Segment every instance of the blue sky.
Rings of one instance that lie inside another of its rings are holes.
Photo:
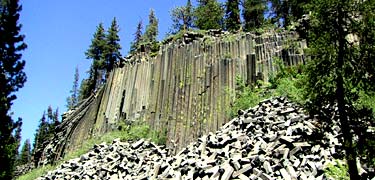
[[[107,30],[113,18],[116,17],[120,28],[120,34],[122,49],[122,54],[126,56],[138,22],[142,18],[145,27],[148,20],[149,9],[153,8],[159,20],[159,39],[162,39],[171,26],[171,20],[169,14],[170,10],[174,7],[184,5],[187,0],[135,0],[131,1],[123,0],[112,0],[108,1],[90,0],[66,0],[62,1],[40,0],[20,0],[23,7],[21,14],[20,23],[23,25],[22,32],[26,37],[25,41],[29,46],[23,53],[23,58],[26,62],[25,72],[28,78],[25,86],[16,93],[18,98],[14,102],[12,109],[14,113],[13,118],[22,117],[23,119],[22,141],[29,139],[33,140],[36,128],[43,113],[50,104],[54,109],[58,106],[60,114],[66,110],[66,99],[72,86],[75,67],[78,66],[81,79],[85,77],[91,61],[85,58],[84,53],[89,46],[97,25],[102,22]]]

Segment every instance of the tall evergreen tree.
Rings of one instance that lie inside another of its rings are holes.
[[[188,0],[186,5],[184,6],[174,8],[171,12],[171,16],[173,24],[172,27],[172,33],[176,33],[180,31],[181,30],[187,30],[193,27],[193,12],[194,10],[190,0]]]
[[[39,160],[41,157],[40,151],[36,151],[36,150],[45,148],[43,142],[47,139],[49,127],[48,129],[48,125],[49,126],[47,121],[45,112],[43,112],[43,114],[39,122],[39,124],[34,137],[34,139],[33,148],[34,146],[33,153],[32,152],[35,162],[39,162]]]
[[[158,30],[158,19],[156,17],[155,13],[153,9],[150,10],[149,19],[149,23],[146,28],[145,35],[144,33],[144,38],[143,38],[145,42],[147,42],[152,43],[157,42]]]
[[[54,127],[58,126],[60,124],[59,117],[59,108],[56,108],[53,114],[53,122],[52,122]]]
[[[95,75],[98,71],[94,69],[93,64],[90,66],[89,75],[88,79],[83,79],[81,83],[78,97],[79,101],[81,101],[89,97],[95,89],[96,84],[96,80],[93,78],[97,76]]]
[[[48,122],[52,122],[53,118],[53,110],[51,105],[49,105],[47,109],[47,115],[48,121],[47,119]]]
[[[22,147],[20,155],[18,164],[21,165],[29,163],[31,160],[31,146],[30,141],[28,138],[24,143]]]
[[[39,160],[41,157],[40,151],[36,151],[34,150],[40,149],[44,149],[46,146],[49,139],[53,137],[56,128],[60,123],[58,116],[59,115],[57,107],[54,112],[52,106],[48,106],[47,111],[47,115],[45,111],[44,111],[42,116],[39,122],[39,124],[35,134],[34,143],[33,145],[34,149],[33,156],[35,160],[35,162],[39,162]]]
[[[150,10],[149,19],[149,23],[146,28],[145,32],[142,38],[144,44],[146,44],[150,49],[152,54],[150,55],[152,56],[156,54],[153,54],[159,50],[159,45],[157,40],[158,32],[158,20],[156,17],[153,9]]]
[[[106,44],[104,53],[106,62],[105,61],[106,66],[106,70],[108,74],[112,69],[114,65],[118,58],[122,56],[120,52],[121,48],[121,45],[119,44],[120,40],[120,38],[118,34],[120,29],[117,23],[116,18],[114,18],[108,31],[106,38]]]
[[[263,0],[244,0],[243,5],[243,11],[242,15],[244,20],[244,27],[245,31],[248,31],[259,28],[263,25],[264,21],[264,13],[266,9],[266,2]]]
[[[345,157],[348,163],[350,176],[351,179],[359,179],[356,161],[362,146],[369,140],[373,140],[374,134],[367,134],[367,128],[373,120],[366,121],[363,117],[366,113],[366,107],[359,107],[361,96],[375,91],[375,65],[374,61],[375,53],[375,25],[374,21],[375,17],[375,1],[339,0],[313,0],[310,6],[311,16],[311,29],[309,37],[309,46],[312,57],[308,67],[306,87],[307,97],[311,102],[310,107],[317,113],[322,110],[322,106],[331,105],[337,103],[339,117],[343,138],[343,144],[345,152]],[[367,159],[374,160],[368,156],[373,153],[374,146],[366,154]],[[354,133],[358,138],[353,139]]]
[[[236,31],[240,29],[241,24],[240,15],[240,11],[239,6],[240,0],[228,0],[226,4],[225,23],[226,30],[231,31]]]
[[[142,35],[143,35],[142,31],[143,29],[143,25],[142,20],[140,20],[137,25],[136,32],[134,34],[134,39],[132,43],[131,44],[130,51],[131,53],[135,52],[138,48],[138,47],[142,40]]]
[[[198,6],[194,12],[195,16],[195,21],[194,23],[196,27],[203,30],[214,29],[218,29],[223,28],[223,21],[224,11],[221,4],[216,0],[198,0]]]
[[[289,25],[293,22],[298,21],[303,15],[307,13],[305,10],[305,5],[309,4],[310,0],[287,0],[289,1],[281,0],[270,0],[272,12],[274,17],[273,18],[275,23],[277,23],[283,27],[285,27]]]
[[[10,115],[10,110],[12,103],[16,98],[15,92],[22,88],[26,80],[26,76],[23,70],[25,63],[20,52],[27,48],[26,44],[23,41],[25,36],[20,34],[21,26],[18,21],[20,16],[19,12],[20,12],[22,8],[18,0],[1,0],[0,3],[0,119],[2,124],[0,128],[0,179],[12,179],[13,170],[17,152],[17,140],[14,134],[14,130],[21,127],[21,120],[14,122]]]
[[[73,84],[72,90],[70,91],[70,95],[67,99],[67,106],[68,110],[73,109],[78,103],[79,87],[79,74],[78,65],[75,69],[74,79]]]
[[[90,74],[89,81],[91,81],[87,91],[90,92],[94,91],[101,80],[102,72],[105,68],[105,60],[104,53],[106,45],[106,37],[104,28],[102,23],[100,23],[97,27],[97,29],[93,37],[91,44],[88,49],[85,53],[86,57],[93,60],[91,67],[92,67],[92,72],[90,72]]]

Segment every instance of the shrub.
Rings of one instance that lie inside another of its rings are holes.
[[[346,163],[341,162],[337,160],[335,161],[337,162],[328,165],[324,172],[326,176],[333,179],[347,180],[351,179],[349,177],[348,171],[348,167]]]

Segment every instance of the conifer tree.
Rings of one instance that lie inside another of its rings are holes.
[[[241,24],[240,15],[240,11],[239,6],[240,0],[228,0],[226,3],[225,23],[226,30],[231,31],[236,31],[240,29]]]
[[[21,165],[29,163],[31,160],[31,146],[30,141],[28,138],[24,143],[22,147],[20,155],[18,164]]]
[[[22,122],[21,118],[17,121],[13,121],[10,115],[10,111],[12,103],[16,98],[15,92],[22,88],[26,80],[26,76],[23,70],[25,62],[22,58],[21,52],[27,47],[23,41],[25,36],[20,34],[21,26],[18,21],[20,16],[19,12],[20,12],[22,8],[18,0],[1,0],[0,3],[0,118],[1,122],[0,131],[0,174],[0,179],[12,179],[13,170],[16,157],[18,151],[17,150],[18,143],[14,133],[15,129],[20,129]]]
[[[79,86],[79,74],[78,65],[75,69],[74,79],[73,84],[72,90],[70,91],[71,95],[67,98],[67,106],[68,110],[72,109],[78,104]]]
[[[140,20],[137,25],[136,32],[134,34],[134,39],[132,43],[131,44],[130,52],[132,53],[136,51],[138,48],[138,47],[142,40],[142,37],[143,33],[142,35],[143,25],[142,20]]]
[[[176,33],[180,31],[181,30],[189,30],[193,25],[193,12],[194,10],[190,0],[188,0],[186,5],[184,6],[174,8],[171,12],[171,16],[173,24],[172,25],[172,33]]]
[[[309,10],[311,11],[310,22],[309,47],[312,59],[309,63],[307,71],[306,92],[306,98],[309,99],[309,106],[312,112],[318,113],[324,110],[322,107],[329,105],[337,104],[338,113],[343,139],[342,143],[345,151],[345,159],[348,161],[350,177],[352,179],[359,179],[356,160],[362,150],[362,146],[373,140],[374,134],[369,133],[367,129],[374,121],[373,119],[365,118],[368,113],[366,105],[363,107],[359,106],[362,97],[375,92],[375,65],[374,61],[375,53],[375,25],[374,21],[375,17],[375,1],[339,0],[312,0]],[[373,150],[373,146],[364,154],[366,158],[362,158],[373,162]],[[329,114],[327,119],[332,118]],[[357,135],[357,139],[352,137]]]
[[[122,56],[120,52],[121,48],[121,45],[119,44],[120,40],[120,38],[118,34],[120,29],[117,23],[116,18],[113,19],[113,20],[106,36],[106,42],[104,54],[105,58],[106,70],[108,74],[112,69],[114,65],[118,58]]]
[[[152,53],[157,52],[159,49],[159,45],[157,40],[158,32],[158,20],[156,17],[153,9],[150,10],[149,19],[149,23],[146,28],[145,32],[142,38],[144,44],[148,45],[150,48]]]
[[[92,72],[90,72],[90,76],[88,80],[90,81],[90,86],[87,87],[90,88],[86,91],[90,92],[94,91],[101,80],[101,76],[102,72],[105,68],[105,59],[104,54],[106,43],[106,37],[104,28],[102,23],[100,23],[97,27],[97,29],[93,37],[91,44],[89,48],[85,53],[86,57],[93,60],[90,71],[92,70]]]
[[[89,97],[95,89],[96,84],[96,80],[94,80],[95,74],[96,73],[98,72],[93,68],[93,64],[90,66],[89,75],[88,79],[84,79],[82,80],[79,92],[79,96],[78,97],[79,101],[81,101]]]
[[[43,112],[43,114],[39,122],[39,124],[34,137],[34,139],[33,148],[34,146],[33,153],[32,152],[35,162],[39,162],[39,160],[41,157],[41,155],[39,151],[36,151],[36,150],[45,148],[43,143],[48,137],[48,130],[49,130],[48,126],[49,126],[47,121],[45,112]]]
[[[53,117],[53,110],[51,105],[49,105],[47,109],[47,116],[49,124],[51,121],[52,123]]]
[[[146,28],[145,35],[144,33],[144,38],[143,38],[145,42],[148,42],[152,44],[152,43],[157,42],[158,30],[158,20],[155,15],[155,13],[153,9],[150,10],[149,19],[149,23]]]
[[[59,125],[60,124],[59,117],[59,108],[56,108],[53,114],[53,126],[55,127]]]
[[[214,29],[218,29],[223,28],[223,21],[224,11],[221,4],[216,0],[198,0],[198,6],[194,12],[195,16],[195,21],[194,23],[196,27],[203,30]]]
[[[309,4],[310,0],[287,0],[289,1],[281,0],[270,0],[271,7],[273,15],[273,20],[276,24],[277,23],[283,27],[287,27],[288,26],[293,22],[295,22],[302,18],[303,14],[309,13],[305,11],[305,6]]]
[[[264,13],[266,9],[266,4],[264,0],[244,0],[243,5],[243,11],[242,15],[244,20],[244,27],[245,31],[250,31],[259,28],[263,25],[264,21]]]

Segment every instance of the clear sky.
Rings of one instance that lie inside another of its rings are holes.
[[[22,32],[26,37],[25,41],[29,47],[23,53],[23,58],[26,62],[25,71],[27,75],[27,81],[24,87],[16,94],[18,98],[14,102],[12,109],[14,113],[13,118],[22,117],[23,119],[22,141],[29,139],[33,142],[34,135],[40,119],[43,113],[50,104],[54,109],[58,106],[60,115],[66,110],[66,100],[72,87],[74,75],[75,67],[78,66],[81,79],[86,76],[91,61],[85,58],[84,53],[89,46],[97,25],[102,22],[107,30],[113,18],[116,17],[120,28],[120,34],[122,49],[121,54],[126,55],[129,49],[130,42],[134,39],[134,33],[138,22],[141,18],[145,27],[148,21],[149,10],[153,8],[159,20],[159,39],[162,39],[171,26],[171,21],[169,13],[173,7],[184,5],[187,0],[110,0],[106,1],[100,0],[66,0],[62,1],[50,0],[20,0],[23,7],[21,14],[20,23],[23,25]]]

